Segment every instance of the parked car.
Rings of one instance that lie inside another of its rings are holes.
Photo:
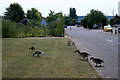
[[[120,27],[116,27],[118,28],[118,33],[120,33]]]
[[[109,24],[108,26],[104,26],[104,31],[107,32],[112,32],[113,30],[113,29]]]

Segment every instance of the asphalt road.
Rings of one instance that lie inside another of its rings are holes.
[[[118,35],[116,34],[103,32],[102,30],[89,30],[81,28],[76,27],[72,27],[71,31],[69,28],[65,29],[67,34],[71,37],[72,41],[74,41],[76,46],[80,49],[79,50],[87,52],[92,55],[91,57],[93,56],[99,58],[100,58],[105,61],[105,63],[101,65],[103,66],[101,67],[95,67],[95,68],[100,75],[104,77],[111,78],[118,78]],[[93,66],[95,66],[95,64],[94,63],[90,61]]]

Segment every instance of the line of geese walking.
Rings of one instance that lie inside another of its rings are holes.
[[[95,63],[96,63],[95,67],[99,66],[98,65],[98,63],[101,68],[101,63],[105,63],[102,59],[93,57],[91,57],[90,60],[91,60]],[[92,56],[91,55],[85,52],[80,52],[79,50],[77,50],[73,52],[76,53],[76,51],[79,55],[83,57],[83,59],[88,61],[88,56]]]
[[[89,61],[88,56],[92,56],[86,52],[80,52],[80,50],[75,50],[74,53],[78,53],[83,59],[83,60],[87,60],[88,62],[88,59]],[[96,64],[95,67],[99,66],[98,65],[98,63],[101,68],[101,63],[105,63],[102,59],[93,57],[91,57],[90,59],[91,62],[91,60]],[[36,51],[33,53],[33,58],[36,54],[39,58],[40,54],[44,53],[43,52],[39,50],[36,50],[34,46],[32,46],[28,49],[30,50],[34,51],[32,50]],[[67,41],[68,46],[72,45],[71,44],[71,41]],[[73,41],[72,44],[73,45],[75,46],[75,43]]]
[[[80,50],[75,50],[74,53],[78,52],[77,53],[82,57],[83,57],[83,60],[87,60],[88,62],[88,56],[92,56],[86,52],[80,52]],[[98,65],[98,63],[101,68],[101,63],[105,63],[102,59],[93,57],[91,57],[90,60],[91,62],[91,60],[96,64],[95,67],[99,66]],[[70,46],[71,45],[71,41],[70,40],[67,42],[68,46]],[[75,45],[75,42],[72,42],[72,45],[76,46]]]

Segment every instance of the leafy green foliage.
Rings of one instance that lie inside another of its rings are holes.
[[[105,15],[101,21],[102,21],[102,27],[107,25],[105,24],[108,24],[108,19]]]
[[[120,24],[120,15],[119,17],[116,13],[116,16],[114,18],[115,24]]]
[[[30,20],[29,22],[28,20],[27,26],[33,27],[37,26],[42,27],[41,22],[38,20]]]
[[[55,12],[50,10],[49,17],[48,15],[46,19],[47,23],[49,23],[56,20],[58,18],[58,14],[55,14]]]
[[[32,37],[42,37],[43,35],[43,30],[44,32],[44,36],[48,36],[47,28],[43,25],[41,25],[39,21],[35,20],[30,20],[27,24],[27,25],[17,23],[6,20],[3,20],[2,26],[3,24],[2,29],[2,37],[5,38],[13,38],[17,37],[17,38]]]
[[[117,17],[115,23],[118,24],[120,24],[120,16],[118,19]]]
[[[88,24],[86,19],[83,19],[82,22],[82,26],[85,28],[87,28],[87,24]]]
[[[74,18],[72,21],[72,25],[76,25],[77,21],[78,20]]]
[[[14,4],[10,4],[10,5],[7,9],[6,7],[6,12],[3,14],[7,17],[5,18],[12,20],[10,21],[20,22],[20,20],[24,19],[24,16],[25,14],[20,4],[16,3],[12,3]]]
[[[4,38],[9,37],[11,38],[16,37],[20,38],[29,37],[35,37],[50,36],[64,36],[64,20],[65,22],[62,12],[55,14],[55,12],[50,10],[50,14],[49,15],[46,19],[47,23],[49,23],[49,26],[43,26],[45,25],[41,24],[42,18],[42,16],[40,12],[38,12],[38,10],[34,8],[32,8],[29,10],[27,12],[26,16],[29,20],[30,21],[25,20],[23,14],[24,16],[24,12],[22,12],[22,10],[21,6],[17,3],[14,3],[10,5],[10,7],[6,9],[8,11],[6,12],[5,13],[5,14],[7,18],[7,19],[11,19],[11,21],[7,21],[9,20],[5,21],[4,20],[3,27],[3,36]],[[21,21],[21,23],[14,23],[17,22],[18,22]],[[12,15],[16,14],[15,15],[15,16]],[[11,22],[14,21],[16,22]],[[20,9],[20,13],[19,11]],[[22,15],[19,15],[20,14]],[[75,20],[74,21],[75,23]]]
[[[120,15],[119,17],[116,13],[116,16],[115,16],[109,20],[108,24],[110,24],[113,28],[113,24],[115,26],[114,24],[120,24]]]
[[[49,15],[46,19],[46,20],[48,23],[49,28],[50,32],[49,35],[52,36],[59,36],[59,37],[64,35],[64,31],[63,28],[64,30],[64,25],[65,21],[62,13],[61,12],[56,14],[52,11],[50,9],[50,14]]]
[[[77,19],[76,10],[75,8],[70,8],[70,16],[73,20],[74,18]]]
[[[101,26],[105,26],[107,23],[107,17],[100,11],[92,9],[89,14],[86,14],[88,15],[84,17],[84,20],[87,20],[87,23],[83,25],[86,25],[84,26],[88,25],[89,26],[87,27],[92,29],[94,24],[98,24],[96,25],[101,24],[103,25]],[[83,22],[84,22],[84,21],[83,20]]]
[[[63,31],[64,27],[64,18],[61,12],[58,16],[60,19],[55,21],[56,22],[52,22],[48,25],[50,26],[45,26],[41,24],[39,20],[32,20],[28,21],[28,23],[26,25],[18,23],[12,22],[7,20],[3,20],[3,25],[2,23],[3,27],[2,30],[3,34],[2,34],[3,36],[1,37],[6,38],[15,38],[15,37],[19,38],[30,37],[41,37],[45,36],[43,37],[50,36],[64,36],[64,29]]]
[[[40,12],[39,13],[37,9],[33,8],[30,9],[32,10],[28,10],[26,15],[28,19],[34,19],[42,21],[42,14]]]
[[[77,21],[77,17],[78,18],[76,14],[76,9],[74,8],[70,8],[70,14],[69,15],[72,19],[72,25],[76,25]]]
[[[114,19],[112,17],[110,20],[110,24],[113,28],[114,23]]]
[[[72,18],[68,16],[65,16],[65,25],[69,25],[68,26],[72,25]]]
[[[14,22],[12,22],[4,20],[2,22],[2,36],[3,38],[7,38],[14,37],[12,38],[16,37],[17,32],[16,29],[16,23]]]

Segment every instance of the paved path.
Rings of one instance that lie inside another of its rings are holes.
[[[81,51],[85,51],[92,55],[92,56],[100,58],[104,60],[105,62],[105,64],[102,64],[102,67],[95,67],[95,68],[98,72],[98,73],[104,77],[118,78],[118,35],[110,33],[106,33],[102,31],[92,30],[88,30],[80,28],[74,27],[73,26],[71,30],[68,28],[66,29],[66,33],[71,37],[72,41],[74,41],[76,45]],[[96,64],[92,63],[93,66],[96,66],[94,65]]]

